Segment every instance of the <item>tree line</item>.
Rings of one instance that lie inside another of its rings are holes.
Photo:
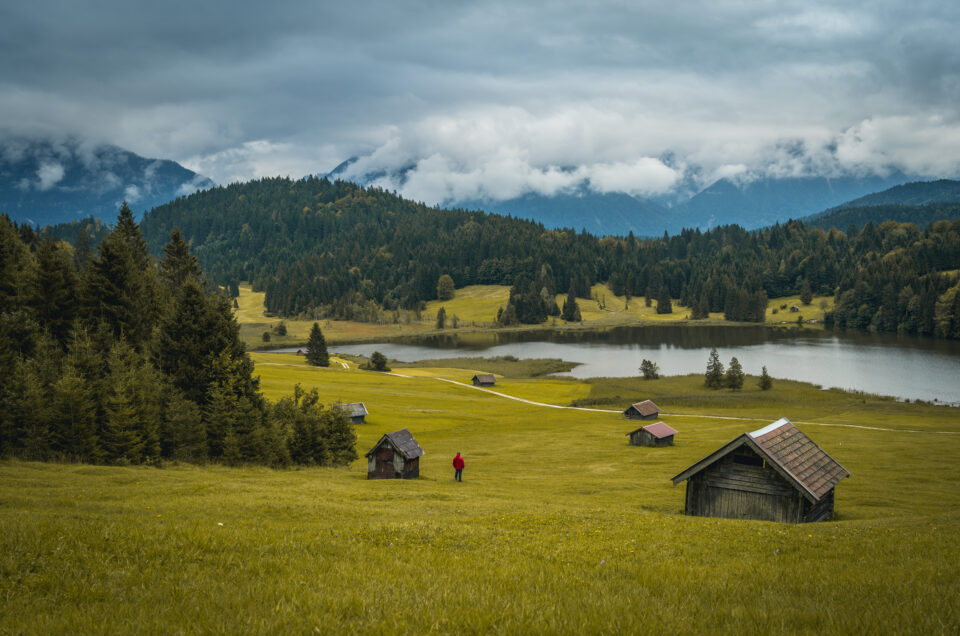
[[[6,381],[0,387],[0,456],[123,464],[154,464],[167,460],[194,462],[255,463],[277,466],[292,464],[342,464],[356,459],[355,436],[349,419],[337,408],[323,408],[316,389],[306,392],[298,386],[293,395],[271,404],[261,393],[252,362],[241,341],[230,298],[207,284],[201,267],[178,229],[173,228],[159,258],[154,258],[128,207],[122,206],[115,226],[105,234],[94,252],[78,240],[76,247],[0,216],[0,368]]]
[[[446,210],[409,201],[381,189],[311,177],[302,180],[264,179],[199,192],[150,211],[141,226],[156,255],[174,227],[180,227],[212,281],[234,291],[241,280],[251,280],[255,290],[265,291],[267,310],[289,317],[376,320],[386,311],[418,308],[448,292],[437,283],[446,274],[460,286],[479,284],[511,285],[512,309],[505,307],[499,324],[538,322],[558,313],[553,297],[572,291],[574,297],[589,298],[591,285],[605,281],[618,296],[656,298],[659,310],[671,310],[672,299],[689,308],[691,320],[719,312],[730,321],[762,323],[769,298],[799,294],[836,295],[835,325],[957,338],[960,327],[957,286],[960,266],[960,221],[937,221],[921,229],[911,223],[868,223],[861,229],[824,229],[793,221],[754,231],[727,225],[709,230],[687,229],[676,235],[644,240],[632,236],[599,238],[569,229],[550,230],[535,222],[465,210]]]

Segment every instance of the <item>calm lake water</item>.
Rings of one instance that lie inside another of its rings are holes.
[[[601,332],[565,332],[544,331],[433,336],[402,342],[338,345],[330,351],[369,356],[374,350],[401,361],[473,356],[489,357],[511,355],[521,358],[557,358],[581,364],[566,374],[577,378],[637,376],[643,358],[655,361],[664,375],[704,373],[710,349],[715,345],[725,366],[735,355],[747,374],[759,375],[764,364],[772,377],[807,381],[827,387],[836,387],[899,397],[960,404],[960,342],[885,334],[718,326],[653,326],[619,328]]]

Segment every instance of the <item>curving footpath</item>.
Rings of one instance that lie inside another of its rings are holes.
[[[621,414],[620,410],[599,409],[558,405],[540,402],[514,396],[489,389],[475,386],[461,382],[443,378],[433,378],[439,381],[445,382],[466,388],[484,392],[504,398],[540,407],[595,412]],[[925,433],[955,435],[960,434],[960,431],[928,431],[912,429],[899,429],[848,424],[802,421],[797,421],[793,424],[849,428],[887,432],[908,433]],[[664,412],[663,415],[682,417],[700,418],[709,419],[769,422],[770,418],[740,417],[678,413],[668,413]]]

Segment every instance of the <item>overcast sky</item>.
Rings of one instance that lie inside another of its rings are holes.
[[[931,2],[708,1],[472,2],[386,0],[382,2],[226,2],[106,0],[86,2],[34,0],[0,4],[0,129],[15,134],[74,135],[115,144],[146,156],[174,159],[222,184],[262,176],[324,173],[351,156],[363,156],[354,173],[412,167],[403,193],[429,202],[480,197],[503,198],[531,191],[552,194],[585,182],[595,190],[655,194],[677,189],[686,175],[703,184],[722,175],[746,179],[759,174],[831,174],[899,169],[921,176],[960,177],[960,4],[954,0]]]

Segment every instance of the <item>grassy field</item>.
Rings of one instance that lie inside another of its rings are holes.
[[[328,343],[356,342],[391,339],[439,332],[436,328],[436,314],[442,306],[446,311],[448,328],[443,333],[468,333],[491,328],[499,308],[506,306],[509,296],[509,286],[479,285],[457,289],[453,300],[428,302],[418,321],[411,312],[404,312],[400,321],[384,324],[323,320],[318,321]],[[711,313],[709,318],[688,323],[689,308],[674,302],[672,314],[657,314],[655,301],[648,308],[643,298],[632,298],[628,304],[624,296],[615,296],[605,284],[593,285],[590,298],[578,298],[583,323],[568,324],[558,318],[548,318],[543,325],[522,326],[518,329],[535,329],[544,326],[574,329],[600,329],[619,326],[671,323],[698,324],[732,324],[724,321],[722,313]],[[241,285],[237,313],[243,339],[250,349],[299,346],[305,343],[314,320],[283,319],[264,315],[264,292],[254,292],[249,285]],[[804,321],[822,324],[825,311],[832,309],[834,297],[815,297],[810,305],[801,305],[798,295],[770,300],[766,315],[766,324],[796,323],[801,315]],[[281,321],[288,327],[286,337],[272,332]],[[455,330],[449,327],[455,315],[460,326]],[[262,334],[271,331],[270,343],[263,342]],[[793,304],[802,308],[798,314],[788,311]],[[566,295],[557,295],[557,303],[562,307]]]
[[[366,481],[363,458],[346,468],[273,471],[262,468],[167,466],[162,469],[0,462],[0,633],[310,632],[331,633],[957,633],[960,628],[960,419],[957,409],[910,404],[776,380],[773,391],[762,393],[749,382],[743,393],[705,391],[698,377],[582,381],[552,378],[500,377],[495,391],[553,405],[590,401],[596,408],[618,410],[635,400],[652,397],[666,413],[662,419],[679,431],[676,446],[660,449],[628,447],[626,433],[636,426],[613,413],[580,411],[527,404],[442,380],[467,382],[475,368],[398,368],[393,375],[340,367],[312,368],[296,355],[254,354],[264,391],[272,400],[291,392],[294,383],[318,387],[324,402],[365,401],[371,413],[357,429],[361,456],[385,432],[408,427],[425,450],[419,481]],[[737,435],[782,416],[790,418],[853,474],[837,486],[837,519],[803,526],[682,516],[684,486],[672,487],[669,478]],[[464,483],[453,482],[450,460],[457,450],[465,455]]]

